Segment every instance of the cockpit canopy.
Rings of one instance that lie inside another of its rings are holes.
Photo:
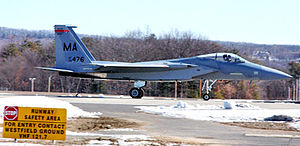
[[[246,60],[239,56],[231,53],[215,53],[211,54],[197,56],[201,58],[214,59],[220,61],[233,62],[238,63],[242,63],[246,62]]]
[[[244,61],[246,60],[242,58],[237,55],[230,53],[216,53],[216,60],[231,62],[242,63],[246,62]]]

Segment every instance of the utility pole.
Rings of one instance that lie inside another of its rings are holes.
[[[199,98],[203,97],[202,96],[201,94],[202,88],[202,80],[200,80],[199,87]]]
[[[76,88],[76,94],[79,94],[79,92],[78,92],[81,81],[81,78],[79,78],[79,81]]]
[[[288,100],[291,100],[291,91],[289,86],[288,89]]]
[[[293,95],[292,99],[295,100],[295,84],[293,84],[293,89],[292,93],[293,91]]]
[[[175,84],[175,99],[177,99],[177,85],[178,81],[176,79]]]
[[[31,92],[34,92],[34,80],[37,78],[29,78],[29,79],[31,82]]]
[[[181,83],[181,98],[183,98],[183,88],[184,84],[182,80],[180,83]]]
[[[64,94],[64,92],[63,79],[61,78],[60,77],[62,91]]]
[[[51,80],[52,76],[51,74],[48,78],[48,92],[52,92],[50,91],[51,89]]]
[[[300,79],[299,78],[297,79],[298,83],[298,94],[297,101],[299,101],[300,99]]]
[[[299,94],[298,91],[299,86],[298,88],[299,84],[298,86],[298,80],[296,78],[295,84],[296,82],[295,93],[295,99],[297,102],[298,94]]]

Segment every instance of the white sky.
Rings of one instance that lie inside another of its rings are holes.
[[[256,43],[277,44],[296,44],[300,45],[300,0],[80,0],[2,0],[0,4],[0,26],[15,28],[21,28],[33,30],[43,29],[47,30],[51,30],[55,24],[69,24],[78,26],[77,32],[85,34],[108,35],[122,35],[126,32],[138,29],[145,31],[148,26],[154,34],[159,35],[177,29],[181,31],[190,31],[196,35],[200,34],[211,40],[250,42]]]

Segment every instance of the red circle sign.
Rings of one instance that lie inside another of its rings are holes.
[[[13,121],[18,120],[18,107],[16,106],[5,106],[4,111],[4,120],[8,120]]]

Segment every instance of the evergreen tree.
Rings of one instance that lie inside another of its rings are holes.
[[[9,44],[9,45],[5,47],[3,52],[1,53],[1,57],[6,58],[10,57],[11,56],[17,56],[21,55],[21,51],[17,48],[16,44]]]

